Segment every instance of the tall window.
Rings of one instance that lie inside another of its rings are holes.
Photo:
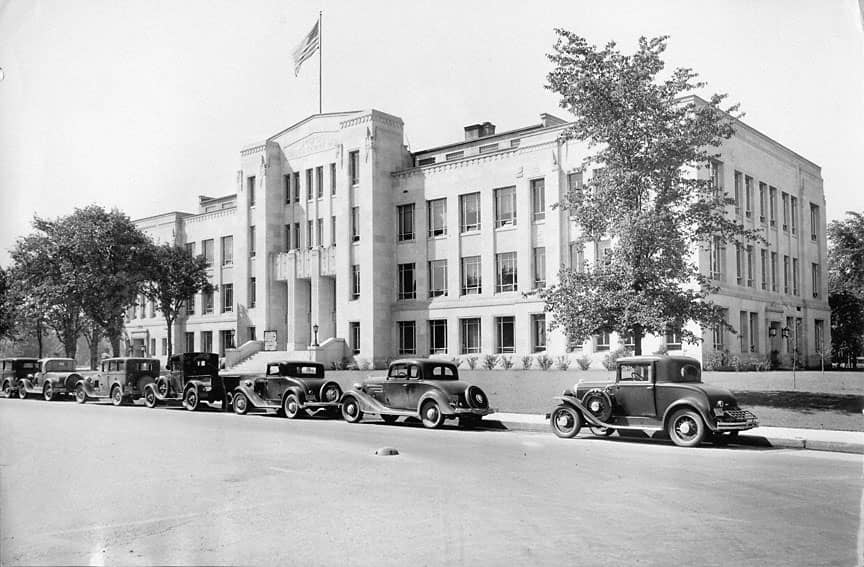
[[[784,231],[788,231],[789,221],[789,196],[786,192],[782,192],[781,197],[783,213],[783,217],[782,228]]]
[[[284,227],[284,252],[288,252],[292,249],[291,244],[291,225],[287,223]]]
[[[398,321],[399,346],[398,351],[400,355],[416,355],[416,325],[415,321]]]
[[[295,204],[300,202],[301,189],[300,186],[300,173],[300,171],[293,172],[293,192]]]
[[[434,260],[429,262],[429,297],[447,296],[447,259],[443,260]]]
[[[190,242],[185,244],[185,248],[188,253],[192,256],[194,257],[195,255],[195,242]]]
[[[255,226],[249,226],[249,257],[256,257],[256,240],[255,236],[256,236]]]
[[[336,217],[331,215],[330,222],[330,245],[335,247],[336,243]]]
[[[192,295],[187,298],[185,302],[186,310],[186,315],[195,315],[195,297],[196,296]]]
[[[256,278],[255,277],[249,277],[248,297],[248,308],[255,308],[257,299]]]
[[[351,268],[352,285],[350,298],[354,300],[358,299],[360,295],[360,266],[355,264]]]
[[[726,347],[726,336],[727,330],[725,325],[721,324],[713,325],[713,348],[717,351],[723,351]],[[728,312],[725,308],[722,312],[722,318],[723,322],[727,322]]]
[[[767,218],[767,185],[763,182],[759,182],[759,189],[760,211],[760,222],[766,222]]]
[[[511,316],[495,317],[496,331],[496,352],[501,353],[511,353],[515,352],[515,317]]]
[[[752,217],[752,205],[754,196],[753,193],[753,179],[749,176],[745,176],[745,216],[748,218]]]
[[[314,247],[313,230],[314,232],[313,220],[308,220],[306,224],[306,234],[307,248],[310,249]]]
[[[446,354],[447,350],[447,320],[430,320],[429,323],[430,350],[430,354]]]
[[[480,229],[480,192],[466,194],[460,196],[460,232],[465,232],[476,231]]]
[[[494,190],[495,204],[495,227],[512,226],[516,224],[516,198],[515,187],[507,187]]]
[[[821,275],[820,264],[816,263],[811,263],[812,292],[812,296],[815,298],[819,297],[821,290]]]
[[[606,351],[610,350],[610,334],[604,331],[595,336],[596,351]]]
[[[749,315],[749,348],[750,352],[759,352],[759,339],[760,337],[758,320],[759,314],[752,311]]]
[[[460,319],[461,335],[461,354],[479,353],[481,348],[481,322],[480,318],[470,318],[466,319]]]
[[[800,284],[799,262],[797,258],[793,258],[792,262],[793,274],[793,280],[792,278],[793,286],[793,295],[799,295],[799,282]]]
[[[811,241],[817,241],[818,230],[820,213],[818,205],[810,204],[810,221]]]
[[[753,249],[752,245],[748,245],[746,249],[747,275],[747,287],[754,287],[753,268]]]
[[[569,245],[569,251],[570,269],[571,269],[579,273],[584,273],[585,269],[584,246],[582,243],[572,242]]]
[[[212,331],[201,331],[201,352],[213,352],[213,338]]]
[[[206,264],[208,267],[213,265],[214,257],[214,243],[213,239],[202,240],[202,254],[206,260]]]
[[[291,204],[291,178],[290,174],[283,175],[283,180],[285,196],[285,204]]]
[[[531,189],[533,221],[541,220],[545,219],[545,179],[541,178],[542,179],[535,179],[530,182]]]
[[[353,187],[359,184],[359,150],[349,152],[349,173],[350,183]]]
[[[256,176],[251,176],[247,178],[247,187],[249,203],[249,207],[255,206],[255,188]]]
[[[194,332],[185,332],[184,336],[185,340],[185,352],[195,352]]]
[[[517,291],[517,277],[516,252],[509,252],[496,254],[496,292]]]
[[[798,231],[797,227],[798,211],[798,199],[794,196],[790,196],[790,206],[791,210],[790,217],[791,232],[794,236]]]
[[[742,194],[743,174],[738,171],[734,171],[734,205],[736,214],[740,214],[741,210],[742,198]]]
[[[324,170],[323,166],[316,166],[316,195],[319,199],[323,197],[324,177]]]
[[[777,260],[777,252],[770,252],[771,272],[771,291],[777,292],[778,288],[778,284],[777,283],[778,279],[777,275],[778,271]]]
[[[412,263],[398,264],[398,299],[403,300],[416,298],[415,291],[416,286],[414,270],[416,264]]]
[[[222,312],[233,312],[233,284],[222,284]]]
[[[356,242],[360,240],[360,230],[359,207],[352,207],[352,218],[351,222],[352,238],[352,242]]]
[[[535,247],[533,250],[533,288],[536,289],[544,288],[546,284],[546,272],[545,251],[545,247]]]
[[[316,242],[319,247],[324,245],[323,234],[323,220],[324,219],[320,218],[316,220]]]
[[[429,238],[447,234],[446,221],[446,198],[427,201],[428,231]]]
[[[768,290],[768,251],[765,249],[761,249],[760,252],[761,279],[761,290]]]
[[[790,293],[790,258],[788,255],[784,255],[784,291],[785,295]]]
[[[770,226],[775,227],[776,225],[776,211],[777,189],[774,187],[769,187],[769,204]]]
[[[360,354],[360,322],[349,322],[349,333],[351,345],[352,350],[353,354]]]
[[[709,178],[711,182],[712,188],[715,194],[722,193],[723,188],[722,169],[722,163],[712,160],[709,164]]]
[[[532,339],[532,352],[542,352],[546,350],[546,317],[544,312],[540,314],[532,314],[531,317]]]
[[[313,169],[309,167],[306,171],[306,196],[307,200],[313,200]]]
[[[747,311],[740,311],[739,316],[739,326],[738,330],[739,332],[740,350],[742,353],[749,352],[750,339],[749,338],[749,317]]]
[[[232,329],[228,330],[224,330],[220,331],[220,355],[225,356],[226,349],[235,349],[235,331]]]
[[[295,250],[299,250],[301,246],[300,238],[301,234],[300,223],[294,223],[294,232],[293,245]]]
[[[205,314],[212,314],[214,311],[214,295],[212,291],[210,292],[206,292],[202,294],[203,312]]]
[[[331,196],[336,196],[336,163],[331,163],[329,168],[330,176],[330,192]]]
[[[721,237],[713,237],[710,254],[710,267],[711,277],[718,280],[722,279],[724,271],[723,267],[725,256],[725,247]]]
[[[480,256],[462,257],[461,276],[461,295],[480,294],[482,285]]]
[[[414,229],[414,203],[411,204],[401,205],[397,207],[397,235],[398,241],[409,241],[414,240],[415,236]]]
[[[736,243],[736,283],[739,285],[743,285],[743,252],[741,243]]]
[[[826,354],[824,348],[825,350],[824,330],[824,320],[816,319],[814,322],[814,342],[815,352],[819,354]]]
[[[680,329],[667,328],[665,335],[665,344],[668,350],[681,350],[682,346],[682,339]]]
[[[221,238],[221,247],[222,265],[224,266],[233,265],[233,236],[229,235]]]

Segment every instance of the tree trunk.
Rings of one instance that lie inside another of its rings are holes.
[[[643,330],[640,325],[635,325],[632,330],[634,343],[634,355],[638,356],[642,354],[642,346]]]
[[[41,319],[37,317],[36,320],[36,337],[38,348],[38,358],[43,358],[43,324]]]
[[[108,323],[105,329],[105,333],[108,338],[111,345],[113,356],[118,357],[123,356],[120,345],[124,324],[123,317],[122,315],[117,317],[113,317]]]
[[[166,316],[165,318],[167,325],[167,356],[169,360],[173,353],[173,319]]]

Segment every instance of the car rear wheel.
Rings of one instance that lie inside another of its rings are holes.
[[[75,401],[80,404],[84,404],[87,400],[87,395],[83,385],[78,385],[75,390]]]
[[[183,400],[183,404],[186,409],[190,411],[196,411],[199,407],[200,402],[197,389],[193,387],[187,390],[184,395]]]
[[[668,423],[667,432],[674,444],[683,447],[691,447],[699,445],[704,439],[706,427],[701,417],[695,411],[688,409],[682,409],[674,413]]]
[[[3,392],[4,397],[9,398],[10,398],[12,393],[11,382],[8,380],[3,383],[2,393]]]
[[[441,412],[437,402],[431,401],[426,401],[421,408],[420,416],[424,427],[431,428],[433,429],[438,427],[444,422],[444,416]]]
[[[239,415],[245,415],[248,411],[248,400],[246,396],[241,392],[237,392],[233,398],[233,408],[235,413]]]
[[[290,394],[285,397],[283,404],[283,412],[285,417],[289,419],[293,419],[298,417],[302,411],[301,405],[296,395]]]
[[[387,414],[381,414],[380,416],[383,421],[388,424],[390,424],[394,423],[398,420],[399,416],[395,415]]]
[[[349,396],[343,400],[341,408],[342,416],[345,421],[351,423],[357,423],[362,419],[363,413],[357,400],[353,397]]]
[[[556,436],[563,438],[571,438],[576,436],[582,428],[582,418],[579,412],[569,405],[560,405],[553,410],[550,419],[551,426]]]
[[[114,386],[111,392],[111,398],[113,405],[117,406],[121,406],[124,401],[124,397],[121,388],[118,386]]]
[[[155,408],[157,404],[157,398],[155,390],[151,386],[145,390],[144,400],[145,404],[148,408]]]
[[[53,385],[49,382],[44,385],[43,391],[43,396],[46,401],[50,401],[54,400],[55,396]]]

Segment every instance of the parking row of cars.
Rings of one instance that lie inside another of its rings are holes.
[[[323,364],[305,361],[281,361],[268,363],[263,374],[239,374],[219,370],[217,354],[192,352],[172,355],[163,371],[157,358],[105,358],[97,371],[78,371],[74,360],[66,358],[12,358],[0,360],[0,377],[5,397],[38,395],[49,401],[62,396],[73,396],[78,403],[106,399],[119,406],[143,397],[145,405],[152,408],[162,403],[179,402],[192,412],[204,404],[219,404],[223,410],[243,414],[252,411],[275,411],[288,418],[316,415],[340,417],[354,424],[370,413],[390,424],[401,417],[419,419],[426,428],[438,428],[448,419],[458,419],[461,426],[474,427],[487,415],[494,412],[483,389],[460,380],[456,365],[437,359],[407,359],[392,361],[385,376],[369,378],[344,392],[337,382],[326,379]],[[580,382],[556,398],[558,403],[549,416],[553,432],[561,438],[575,437],[585,424],[595,435],[606,436],[618,431],[665,432],[678,446],[695,446],[708,439],[721,443],[758,424],[755,414],[739,408],[731,392],[702,383],[700,362],[683,356],[624,357],[617,362],[614,382]]]

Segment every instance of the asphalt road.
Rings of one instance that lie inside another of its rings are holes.
[[[735,447],[682,449],[665,442],[591,438],[561,440],[549,434],[496,431],[426,430],[419,426],[313,420],[290,421],[277,417],[134,407],[0,399],[0,565],[64,564],[117,565],[181,564],[380,565],[760,565],[854,565],[862,562],[862,457],[858,455]],[[397,447],[399,456],[374,456],[375,448]]]

